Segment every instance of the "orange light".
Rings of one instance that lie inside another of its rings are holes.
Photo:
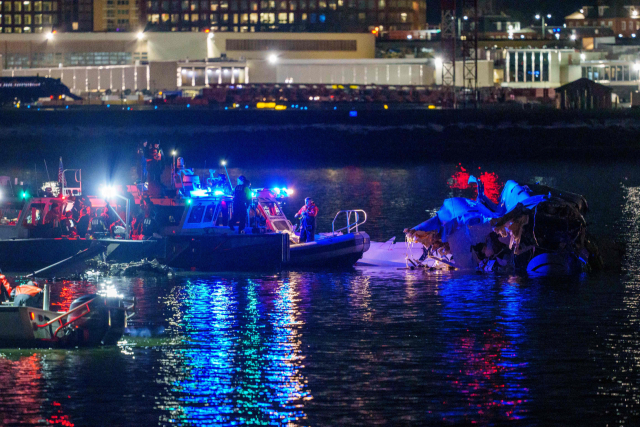
[[[206,30],[203,32],[208,33],[211,31],[209,29],[204,29]]]
[[[36,319],[35,318],[34,312],[30,312],[30,317],[32,321]]]
[[[57,33],[57,30],[53,30],[52,33],[55,34]]]

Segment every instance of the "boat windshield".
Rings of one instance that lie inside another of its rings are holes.
[[[5,202],[0,205],[0,225],[15,226],[17,222],[24,205],[24,202]]]
[[[35,226],[41,224],[44,219],[44,213],[45,203],[32,203],[29,210],[27,216],[24,221],[24,225],[31,225]]]
[[[261,205],[262,205],[265,212],[269,217],[281,216],[283,215],[277,203],[273,202],[262,202]]]
[[[202,219],[205,210],[205,206],[203,205],[197,205],[192,208],[190,214],[189,213],[188,223],[200,223]]]

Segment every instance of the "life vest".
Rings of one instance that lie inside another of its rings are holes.
[[[30,285],[19,285],[21,286],[16,286],[13,290],[12,296],[16,297],[15,296],[23,294],[33,297],[37,296],[38,294],[42,292],[42,291],[43,290],[36,286]]]
[[[12,291],[12,289],[9,282],[4,275],[0,274],[0,285],[4,287],[7,292],[7,295],[10,295]]]
[[[106,230],[106,225],[103,217],[101,216],[94,218],[91,222],[91,231],[94,232],[105,232]]]
[[[152,236],[157,230],[157,225],[156,221],[152,218],[148,217],[143,220],[142,229],[142,234],[145,236]]]

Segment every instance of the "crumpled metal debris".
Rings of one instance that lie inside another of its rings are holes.
[[[111,276],[120,276],[129,277],[143,275],[169,276],[175,273],[174,269],[162,264],[155,259],[151,261],[145,259],[141,261],[128,263],[109,263],[98,259],[87,261],[87,265],[95,271]]]

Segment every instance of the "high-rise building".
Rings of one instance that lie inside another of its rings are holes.
[[[7,33],[40,33],[46,31],[50,31],[58,25],[61,19],[61,0],[33,1],[2,0],[0,3],[0,32]]]
[[[139,25],[139,17],[140,13],[139,0],[93,0],[93,31],[101,32],[104,31],[139,31],[143,29],[145,25]],[[85,0],[74,0],[77,1],[87,1]]]
[[[62,0],[62,15],[61,24],[59,29],[66,32],[71,32],[75,31],[82,32],[89,32],[93,31],[93,0]]]
[[[267,31],[290,32],[366,32],[378,27],[383,30],[413,30],[424,29],[426,22],[426,0],[149,0],[145,1],[141,19],[146,20],[146,29],[153,31],[184,31],[259,32]]]

